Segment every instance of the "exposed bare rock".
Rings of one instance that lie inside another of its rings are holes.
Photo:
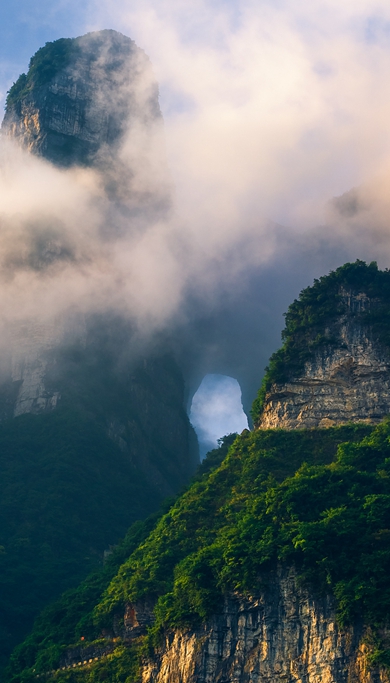
[[[57,318],[49,322],[31,321],[15,324],[11,332],[12,347],[11,360],[11,378],[13,383],[19,385],[13,411],[14,417],[27,413],[43,413],[56,407],[61,397],[61,392],[50,386],[47,381],[47,373],[50,356],[54,349],[66,342],[70,335],[81,344],[85,344],[85,321],[84,316],[68,316],[67,319]]]
[[[280,570],[276,573],[268,575],[266,585],[260,586],[257,594],[247,598],[237,595],[225,600],[223,611],[196,630],[167,633],[164,644],[155,657],[144,665],[141,683],[368,683],[387,683],[390,677],[382,670],[369,668],[367,660],[368,647],[364,644],[365,632],[360,624],[345,630],[340,630],[336,621],[334,602],[330,597],[315,598],[311,592],[299,585],[294,570]]]
[[[27,81],[19,94],[8,101],[2,128],[6,135],[18,140],[31,152],[44,157],[60,166],[68,166],[74,164],[97,164],[103,161],[105,155],[115,155],[129,126],[142,122],[146,125],[162,118],[158,102],[158,90],[148,57],[131,39],[115,31],[106,30],[87,34],[75,39],[63,39],[52,44],[53,48],[58,44],[57,65],[45,65],[37,75],[27,76]],[[31,65],[33,69],[39,55],[50,49],[50,45],[42,49],[32,58]],[[56,56],[48,55],[53,61]]]
[[[349,422],[359,422],[378,423],[390,412],[390,357],[386,348],[374,337],[370,328],[362,323],[357,314],[365,312],[376,306],[376,301],[361,293],[343,292],[343,299],[347,309],[346,313],[339,318],[331,331],[334,343],[320,347],[314,357],[305,363],[304,370],[301,376],[294,377],[284,384],[273,384],[265,399],[263,410],[258,423],[259,428],[282,428],[289,429],[331,426]]]

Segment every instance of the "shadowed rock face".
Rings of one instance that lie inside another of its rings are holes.
[[[180,372],[167,349],[154,353],[149,349],[141,353],[134,349],[132,324],[119,316],[101,315],[97,324],[92,315],[69,311],[66,315],[52,317],[43,321],[25,319],[9,331],[11,352],[0,385],[0,419],[50,412],[67,401],[74,405],[89,391],[92,377],[101,377],[100,389],[90,390],[86,404],[79,408],[103,414],[108,435],[167,496],[186,480],[197,464],[196,439],[184,409],[184,384]],[[122,207],[126,225],[131,226],[136,210],[148,221],[157,213],[160,217],[169,208],[169,189],[164,174],[155,181],[151,172],[144,192],[134,191],[132,179],[140,166],[161,153],[162,119],[158,101],[158,90],[149,58],[131,39],[113,30],[104,30],[72,39],[63,39],[47,44],[32,57],[27,75],[22,75],[10,90],[2,129],[5,134],[16,140],[33,154],[43,157],[57,166],[87,166],[96,170],[108,195],[110,206]],[[51,236],[40,238],[38,268],[45,267],[48,253],[50,265],[55,268],[63,256],[61,228],[58,228],[58,249],[53,252]],[[77,362],[68,360],[78,348]],[[109,385],[112,396],[109,401],[105,397]],[[132,141],[141,139],[140,150]]]
[[[17,139],[33,153],[42,156],[60,166],[81,165],[100,165],[115,154],[132,119],[145,122],[162,121],[158,101],[158,88],[153,76],[150,61],[143,51],[130,38],[111,30],[105,30],[73,39],[63,39],[47,45],[32,58],[27,77],[22,75],[11,91],[2,127],[6,134]]]
[[[355,316],[373,309],[378,302],[362,293],[342,292],[342,299],[347,309],[345,314],[339,317],[328,332],[335,340],[333,344],[325,346],[318,350],[313,359],[305,363],[304,370],[301,376],[294,377],[284,384],[274,384],[266,396],[262,414],[258,423],[259,428],[283,428],[287,429],[321,427],[327,427],[349,422],[358,422],[379,423],[390,411],[390,360],[389,353],[372,334],[372,330]]]
[[[42,157],[60,167],[89,167],[99,172],[101,185],[109,199],[122,206],[122,210],[127,217],[141,216],[145,221],[164,218],[171,208],[171,183],[165,157],[163,122],[158,99],[158,88],[149,58],[131,39],[113,30],[103,30],[72,39],[60,39],[42,48],[32,57],[27,75],[23,73],[10,90],[2,127],[3,134],[15,140],[32,153]]]

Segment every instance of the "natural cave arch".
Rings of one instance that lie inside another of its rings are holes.
[[[233,432],[239,432],[248,427],[248,420],[243,410],[241,389],[237,380],[230,376],[218,374],[206,374],[203,379],[193,397],[190,409],[190,419],[198,436],[201,460],[208,451],[217,446],[219,438]]]

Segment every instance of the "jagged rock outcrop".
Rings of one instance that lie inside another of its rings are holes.
[[[264,429],[271,428],[295,429],[299,428],[326,427],[351,422],[379,423],[390,411],[390,353],[361,315],[374,312],[381,302],[362,292],[341,289],[340,298],[345,311],[323,331],[330,341],[320,346],[305,363],[302,374],[290,377],[285,383],[274,383],[267,392],[257,426]]]
[[[250,597],[234,595],[225,600],[223,611],[195,630],[167,633],[163,645],[157,652],[154,658],[144,664],[141,683],[370,683],[387,683],[390,677],[382,670],[368,667],[367,653],[368,649],[364,642],[366,635],[361,624],[357,623],[353,628],[342,630],[337,626],[334,601],[329,597],[315,598],[312,592],[298,584],[295,570],[279,570],[263,578],[265,583],[259,585],[259,593]]]
[[[131,39],[113,30],[103,30],[72,39],[61,39],[40,49],[31,60],[28,73],[21,76],[11,89],[2,126],[3,133],[18,141],[32,153],[42,156],[60,166],[82,165],[104,167],[109,160],[119,163],[118,153],[126,135],[137,135],[156,124],[162,125],[162,120],[158,99],[158,89],[148,57]]]

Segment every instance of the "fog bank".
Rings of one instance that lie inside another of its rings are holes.
[[[283,311],[303,286],[349,259],[377,260],[382,268],[389,264],[388,196],[389,182],[390,42],[390,11],[385,3],[347,2],[341,6],[329,0],[308,7],[303,3],[211,3],[200,0],[189,7],[180,2],[118,2],[91,2],[85,28],[94,29],[109,25],[134,38],[151,58],[160,89],[160,101],[165,122],[164,139],[159,134],[145,152],[145,141],[150,140],[148,125],[127,131],[117,157],[135,171],[127,188],[124,176],[120,201],[107,195],[105,178],[95,169],[59,169],[2,139],[0,157],[0,209],[1,319],[51,315],[75,307],[82,311],[116,309],[135,320],[140,334],[180,329],[180,354],[187,359],[188,375],[194,388],[208,371],[236,376],[251,395],[269,355],[278,345]],[[134,211],[134,191],[156,196],[160,185],[172,187],[170,210],[151,216]],[[41,244],[49,244],[42,263]],[[160,161],[166,149],[168,169]]]

